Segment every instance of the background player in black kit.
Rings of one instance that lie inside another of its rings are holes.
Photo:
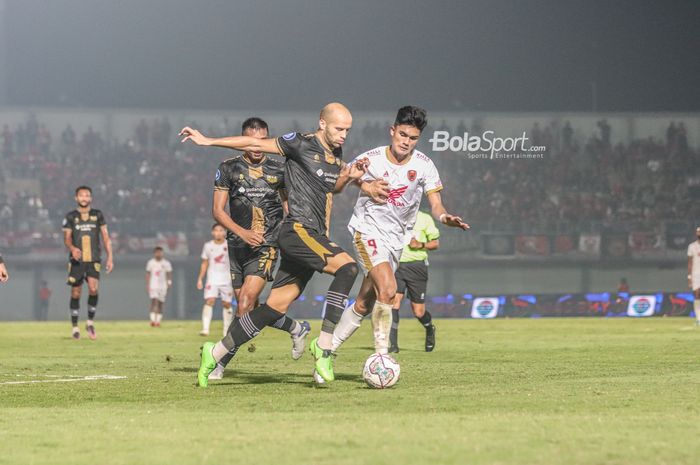
[[[279,230],[286,208],[286,195],[284,191],[284,161],[269,157],[263,152],[246,151],[241,155],[228,159],[219,165],[215,178],[212,213],[215,219],[229,231],[227,238],[231,269],[231,278],[238,305],[236,319],[252,310],[267,282],[272,281],[273,273],[279,254],[277,244]],[[303,355],[304,340],[311,329],[307,321],[298,322],[284,314],[272,326],[290,333],[292,340],[292,359],[298,359]],[[268,137],[268,125],[263,119],[252,117],[242,123],[242,135],[261,139]],[[229,353],[220,360],[216,370],[210,374],[209,379],[221,379],[225,367],[234,355]],[[229,213],[224,209],[229,203]]]
[[[346,107],[336,102],[325,106],[321,111],[318,130],[311,134],[290,133],[280,138],[258,139],[249,137],[207,138],[197,131],[186,126],[180,133],[184,141],[190,140],[199,145],[211,145],[247,151],[257,151],[285,155],[285,183],[288,194],[289,213],[280,227],[279,242],[282,259],[270,295],[266,303],[257,307],[232,325],[227,336],[217,344],[207,343],[203,348],[198,380],[201,387],[208,386],[208,375],[226,353],[235,353],[241,345],[253,338],[266,326],[276,321],[287,312],[289,306],[301,293],[315,272],[323,272],[335,276],[326,295],[326,306],[320,337],[310,343],[316,362],[316,370],[327,382],[334,379],[331,353],[332,333],[345,307],[348,294],[359,270],[353,258],[341,248],[329,240],[328,233],[333,193],[338,192],[352,179],[359,179],[367,168],[360,162],[346,168],[341,160],[342,154],[341,148],[352,125],[352,116]]]
[[[75,199],[79,208],[68,213],[63,220],[64,243],[69,252],[69,273],[67,284],[71,286],[70,310],[72,326],[72,336],[75,340],[80,338],[80,331],[78,325],[81,291],[83,281],[87,280],[89,296],[88,301],[88,318],[86,324],[86,329],[90,338],[94,340],[96,336],[94,325],[94,319],[98,302],[99,281],[101,268],[101,248],[100,241],[104,242],[104,246],[107,256],[105,267],[108,274],[113,268],[112,249],[108,231],[104,216],[101,211],[91,208],[92,198],[92,189],[87,186],[79,186],[75,192]]]

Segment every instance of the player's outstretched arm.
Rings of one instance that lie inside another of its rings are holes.
[[[277,143],[277,138],[259,139],[247,136],[236,136],[220,138],[212,138],[204,136],[200,131],[189,127],[184,127],[179,134],[182,138],[181,143],[188,141],[200,146],[212,146],[226,148],[243,151],[260,152],[283,155]]]
[[[212,214],[215,220],[225,228],[238,236],[245,242],[252,247],[258,247],[264,243],[264,237],[262,233],[246,229],[237,224],[226,211],[225,207],[228,200],[228,191],[215,190],[213,198]]]
[[[471,228],[467,223],[463,222],[462,218],[448,213],[442,203],[440,192],[430,192],[427,196],[430,205],[433,218],[443,224],[452,227],[458,227],[464,230]]]

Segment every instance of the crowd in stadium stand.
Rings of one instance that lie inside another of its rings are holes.
[[[581,229],[630,221],[641,227],[656,228],[665,220],[700,219],[700,204],[691,201],[700,194],[700,158],[697,150],[689,147],[683,123],[671,123],[666,132],[666,140],[642,139],[623,144],[611,144],[611,129],[605,120],[600,120],[596,133],[577,137],[576,129],[566,123],[562,126],[536,124],[528,130],[531,144],[547,147],[543,160],[500,160],[468,159],[464,153],[441,152],[432,155],[446,187],[443,195],[444,203],[453,210],[461,212],[469,222],[497,229],[514,229],[519,231],[568,227]],[[95,205],[103,209],[114,231],[136,230],[144,234],[160,230],[185,230],[210,221],[211,187],[217,163],[227,157],[223,152],[203,154],[202,149],[180,144],[167,118],[139,122],[130,140],[112,141],[91,128],[78,135],[69,124],[59,137],[53,137],[42,123],[33,117],[17,127],[3,126],[0,133],[1,153],[0,181],[14,180],[15,192],[0,192],[0,229],[24,234],[56,231],[65,212],[73,208],[72,192],[77,185],[88,184],[94,189]],[[388,141],[388,121],[368,124],[354,133],[345,149],[349,157]],[[335,198],[335,230],[342,228],[349,217],[355,197],[350,194]],[[482,129],[476,119],[468,129],[463,122],[451,129],[444,123],[424,130],[429,135],[436,129],[449,130],[452,134],[479,133]],[[223,120],[219,127],[207,129],[213,135],[238,134],[240,123]]]

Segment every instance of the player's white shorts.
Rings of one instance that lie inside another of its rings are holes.
[[[375,266],[386,261],[391,266],[393,273],[397,270],[402,251],[402,249],[394,249],[389,246],[381,235],[366,234],[355,231],[351,231],[353,236],[353,246],[360,265],[366,275]]]
[[[692,274],[691,275],[691,280],[692,290],[694,291],[700,289],[700,273],[694,273]]]
[[[230,303],[233,298],[233,288],[230,282],[229,284],[213,285],[207,284],[204,289],[204,300],[215,299],[220,298],[222,302],[226,302]]]
[[[165,302],[166,300],[167,293],[168,289],[166,288],[150,288],[149,291],[149,298],[152,299],[156,299],[161,302]]]

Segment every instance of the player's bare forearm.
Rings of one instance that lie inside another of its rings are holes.
[[[203,281],[205,275],[208,268],[208,260],[203,259],[200,265],[200,269],[198,277],[198,281]]]
[[[439,247],[439,240],[437,239],[433,240],[432,240],[425,243],[425,249],[428,250],[432,251],[433,250],[437,250]]]
[[[275,138],[262,139],[246,136],[235,136],[219,138],[212,138],[204,136],[200,131],[189,127],[184,127],[179,134],[182,138],[181,142],[190,141],[199,146],[211,146],[243,151],[260,152],[275,154],[282,154]]]
[[[341,174],[337,180],[334,188],[333,193],[336,194],[341,193],[344,189],[352,180],[347,174],[343,175],[341,172]]]
[[[453,227],[458,227],[464,230],[471,228],[468,224],[464,223],[461,217],[448,213],[442,203],[439,191],[437,192],[432,192],[427,196],[430,205],[433,218],[442,224]]]
[[[363,158],[348,165],[341,161],[341,171],[335,185],[333,193],[340,193],[349,182],[358,182],[367,171],[369,166],[369,161],[367,158]]]
[[[74,248],[75,248],[72,242],[71,233],[69,230],[64,230],[64,244],[67,249],[71,254]]]
[[[234,221],[224,208],[219,208],[215,205],[212,210],[212,215],[216,222],[220,224],[225,228],[238,236],[240,236],[244,229]]]

